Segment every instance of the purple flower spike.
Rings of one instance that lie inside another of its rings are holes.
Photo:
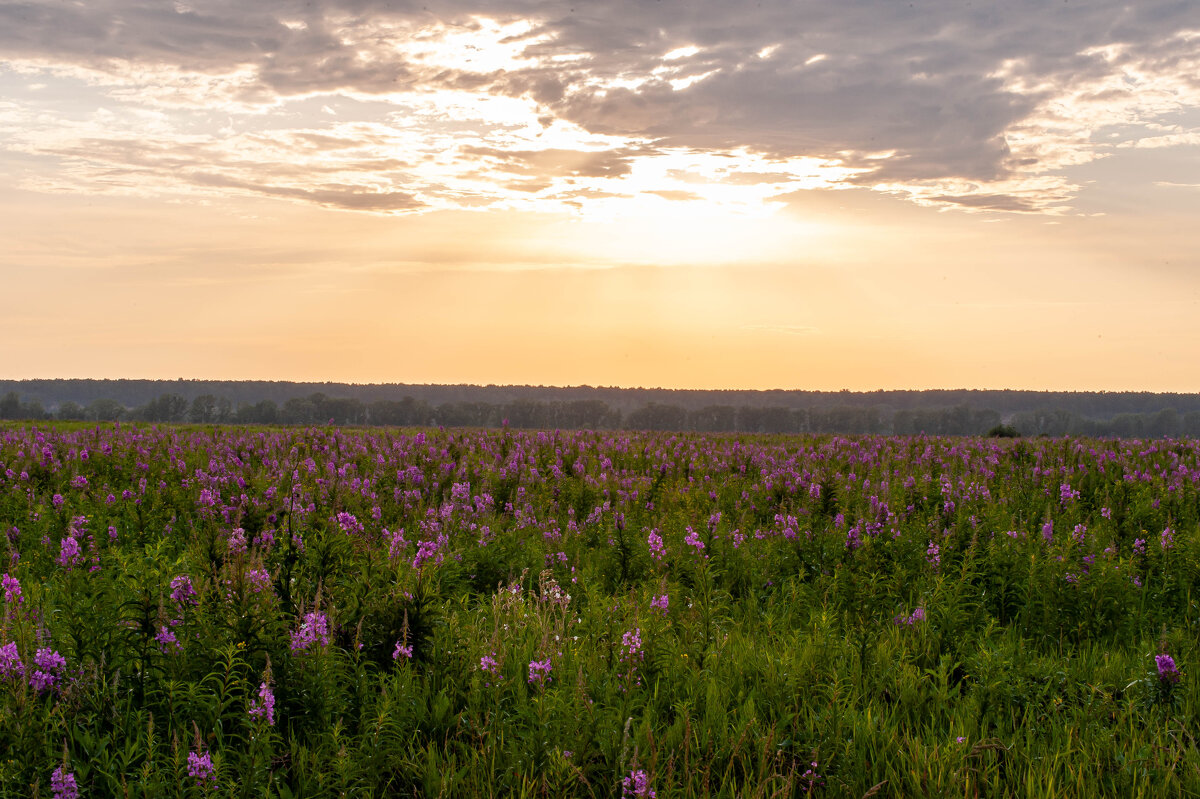
[[[25,672],[25,668],[20,656],[16,642],[11,642],[0,647],[0,679],[7,679],[14,676],[23,676]]]
[[[22,603],[24,600],[20,583],[16,578],[6,573],[0,579],[4,590],[6,603]]]
[[[265,719],[268,725],[274,725],[275,719],[274,711],[275,709],[275,698],[268,683],[262,682],[258,691],[258,699],[252,702],[248,711],[249,715],[253,718],[261,718]]]
[[[197,604],[195,598],[196,592],[189,575],[181,575],[172,579],[170,584],[171,588],[171,600],[180,606]]]
[[[188,754],[188,774],[196,780],[196,785],[202,789],[216,786],[216,776],[210,753],[193,751]]]
[[[1168,654],[1161,654],[1156,656],[1156,664],[1160,681],[1167,684],[1174,684],[1179,682],[1181,676],[1173,658]]]
[[[542,661],[531,661],[529,665],[529,670],[528,683],[532,684],[536,684],[549,682],[552,669],[551,659],[547,658]]]
[[[303,651],[315,644],[322,647],[328,645],[330,639],[328,621],[327,617],[318,610],[305,615],[302,623],[299,629],[292,633],[291,646],[292,651]]]
[[[648,774],[641,769],[632,771],[622,780],[622,799],[652,799],[656,798],[656,792],[650,787]]]
[[[59,682],[66,667],[66,661],[59,653],[46,647],[37,650],[34,659],[34,671],[30,678],[30,684],[37,692],[42,693],[51,689]]]
[[[182,648],[173,632],[165,625],[161,625],[158,632],[155,637],[156,642],[158,642],[160,651],[164,653],[181,652]]]
[[[78,799],[79,793],[75,777],[72,773],[68,771],[64,765],[55,769],[51,776],[51,787],[53,795],[53,799]]]

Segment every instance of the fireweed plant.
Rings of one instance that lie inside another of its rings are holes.
[[[1200,631],[1200,443],[1193,441],[715,436],[629,433],[8,425],[0,428],[0,528],[4,535],[0,639],[0,796],[658,796],[1163,796],[1200,795],[1196,664]]]

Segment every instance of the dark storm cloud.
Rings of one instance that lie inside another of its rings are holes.
[[[254,79],[243,90],[247,102],[318,92],[351,91],[367,94],[438,87],[536,98],[547,114],[577,123],[592,132],[638,137],[657,146],[723,150],[742,148],[777,159],[815,155],[865,169],[851,180],[866,184],[953,179],[1000,181],[1019,169],[1037,169],[1036,158],[1015,159],[1005,133],[1060,87],[1109,74],[1123,59],[1168,70],[1193,54],[1194,42],[1165,43],[1181,30],[1199,26],[1194,0],[1067,3],[1020,0],[971,3],[958,0],[835,2],[831,0],[620,0],[600,2],[321,0],[303,4],[270,0],[250,2],[104,0],[84,3],[16,2],[0,4],[0,51],[4,58],[66,62],[104,70],[115,63],[167,64],[209,74],[249,67]],[[475,15],[505,22],[529,20],[534,28],[515,40],[529,60],[519,68],[486,72],[420,62],[407,53],[411,32],[436,23],[470,25]],[[620,153],[480,152],[533,175],[617,176],[629,170],[629,157]],[[1015,209],[1028,201],[1003,197],[945,198],[948,204]],[[1112,60],[1086,50],[1113,43],[1125,46]],[[690,45],[698,49],[664,61],[664,54]],[[1024,88],[1014,88],[1013,75],[1024,79]]]

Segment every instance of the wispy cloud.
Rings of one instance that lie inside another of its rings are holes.
[[[852,4],[766,0],[751,10],[720,0],[677,5],[626,0],[586,5],[525,0],[451,0],[419,6],[371,0],[331,0],[301,6],[276,0],[163,4],[129,0],[79,4],[29,0],[0,5],[0,78],[8,95],[0,105],[4,148],[47,161],[23,182],[35,190],[199,194],[246,193],[371,213],[408,213],[441,208],[576,208],[589,201],[614,206],[647,194],[749,212],[797,190],[862,186],[938,207],[1006,212],[1068,213],[1080,188],[1066,170],[1128,148],[1200,146],[1200,130],[1186,112],[1200,107],[1200,36],[1190,4],[1164,0],[1048,5],[1027,0],[977,7],[948,0],[918,6],[881,0]]]

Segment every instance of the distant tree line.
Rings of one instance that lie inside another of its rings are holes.
[[[648,430],[745,433],[783,433],[1102,436],[1139,437],[1200,437],[1200,409],[1181,413],[1170,407],[1143,413],[1120,413],[1106,419],[1093,419],[1062,408],[1021,412],[1004,419],[998,410],[964,404],[896,409],[848,404],[805,408],[770,406],[714,404],[690,409],[683,405],[650,401],[625,413],[598,399],[554,400],[517,399],[505,402],[454,400],[436,404],[412,397],[367,401],[354,397],[336,397],[320,392],[291,397],[280,403],[270,398],[235,403],[226,396],[200,394],[189,400],[179,393],[164,392],[133,408],[109,398],[96,398],[84,405],[68,399],[47,410],[39,399],[24,399],[13,390],[0,397],[0,419],[120,421],[214,424],[426,426],[544,429]]]
[[[304,399],[315,395],[358,400],[367,406],[381,400],[401,401],[405,396],[438,408],[450,403],[502,406],[521,400],[540,402],[570,402],[595,399],[626,416],[649,405],[678,406],[690,412],[719,407],[831,411],[836,408],[877,409],[888,420],[898,411],[928,412],[960,407],[995,410],[1006,421],[1020,414],[1068,412],[1081,419],[1106,420],[1120,414],[1153,414],[1170,407],[1181,417],[1200,408],[1200,394],[1133,392],[1056,392],[1013,390],[886,390],[864,392],[785,390],[708,390],[574,386],[374,384],[262,381],[37,379],[33,380],[0,380],[0,397],[15,391],[23,402],[39,401],[45,408],[54,409],[69,401],[86,408],[99,399],[110,399],[129,409],[144,406],[165,394],[179,395],[189,403],[204,395],[228,399],[233,409],[271,399],[280,408],[291,399]]]

